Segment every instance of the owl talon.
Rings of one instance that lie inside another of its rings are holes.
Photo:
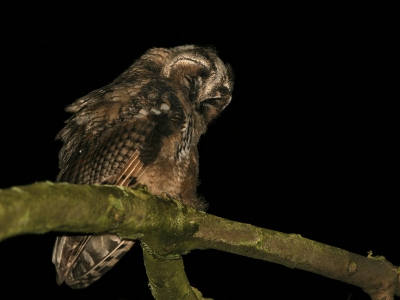
[[[162,197],[173,201],[175,199],[172,197],[168,194],[164,192],[163,192],[159,195]]]
[[[142,184],[141,185],[140,183],[136,185],[135,188],[136,189],[141,191],[148,192],[148,187],[146,185]]]

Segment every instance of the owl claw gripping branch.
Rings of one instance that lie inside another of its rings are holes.
[[[196,209],[203,210],[206,204],[195,194],[198,183],[198,158],[197,145],[200,137],[206,130],[207,124],[217,116],[230,102],[233,88],[233,75],[230,66],[223,63],[213,49],[187,45],[169,49],[159,48],[150,49],[130,67],[111,83],[82,97],[66,108],[73,115],[56,137],[64,142],[60,155],[60,171],[57,181],[79,184],[111,184],[129,187],[140,185],[146,185],[149,191],[157,196],[167,194]],[[57,238],[53,252],[53,262],[56,267],[58,284],[64,282],[73,288],[84,288],[97,280],[114,265],[132,247],[134,240],[121,240],[117,235],[103,234],[80,236],[62,236]]]

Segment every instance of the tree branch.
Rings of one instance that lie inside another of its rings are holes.
[[[196,289],[191,289],[183,269],[183,263],[180,255],[194,249],[215,249],[281,264],[289,267],[305,270],[361,287],[374,299],[393,299],[393,295],[400,296],[399,269],[382,257],[365,257],[337,248],[306,239],[296,234],[286,234],[224,219],[186,207],[181,202],[149,194],[145,188],[134,190],[114,186],[84,185],[45,182],[0,190],[0,240],[16,235],[30,233],[42,233],[53,231],[88,233],[110,232],[118,234],[123,238],[140,239],[145,246],[144,255],[146,267],[153,295],[158,299],[179,299],[202,299],[200,294]]]

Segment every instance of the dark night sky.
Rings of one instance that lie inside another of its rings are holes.
[[[10,4],[0,11],[2,96],[0,183],[2,188],[55,179],[58,169],[57,155],[62,144],[53,140],[68,115],[62,110],[66,105],[89,92],[110,82],[150,47],[171,47],[184,44],[211,45],[216,47],[222,59],[233,66],[236,77],[233,101],[200,141],[200,192],[210,204],[209,213],[230,219],[288,233],[297,233],[308,238],[364,255],[371,249],[376,255],[383,255],[396,266],[400,264],[398,237],[399,190],[398,133],[396,126],[398,118],[399,72],[397,61],[400,49],[397,43],[399,31],[398,10],[388,2],[374,6],[351,4],[281,4],[253,5],[249,2],[241,6],[194,4],[148,4],[140,6],[132,1],[121,1],[105,4],[66,5],[58,1],[37,3],[31,2]],[[191,284],[201,290],[204,296],[219,299],[261,299],[260,295],[274,299],[346,299],[370,299],[359,288],[303,271],[231,254],[208,250],[194,251],[184,257],[185,267]],[[81,299],[151,299],[139,247],[135,247],[117,266],[98,282],[83,291],[56,286],[51,256],[55,233],[39,236],[21,236],[9,239],[0,244],[0,279],[2,298]]]

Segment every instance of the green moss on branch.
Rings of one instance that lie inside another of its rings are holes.
[[[289,267],[305,270],[361,287],[375,299],[392,299],[393,294],[400,296],[399,274],[398,269],[386,260],[375,260],[303,238],[296,234],[286,234],[224,219],[191,209],[178,201],[150,195],[145,188],[134,190],[114,186],[86,185],[77,185],[62,183],[41,182],[29,185],[0,190],[0,240],[17,235],[29,233],[43,233],[51,231],[86,233],[113,232],[124,238],[140,239],[152,253],[144,253],[148,273],[153,293],[160,299],[169,299],[162,296],[169,292],[179,295],[187,295],[188,299],[201,299],[201,294],[191,288],[184,272],[180,255],[194,249],[215,249],[281,264]]]

